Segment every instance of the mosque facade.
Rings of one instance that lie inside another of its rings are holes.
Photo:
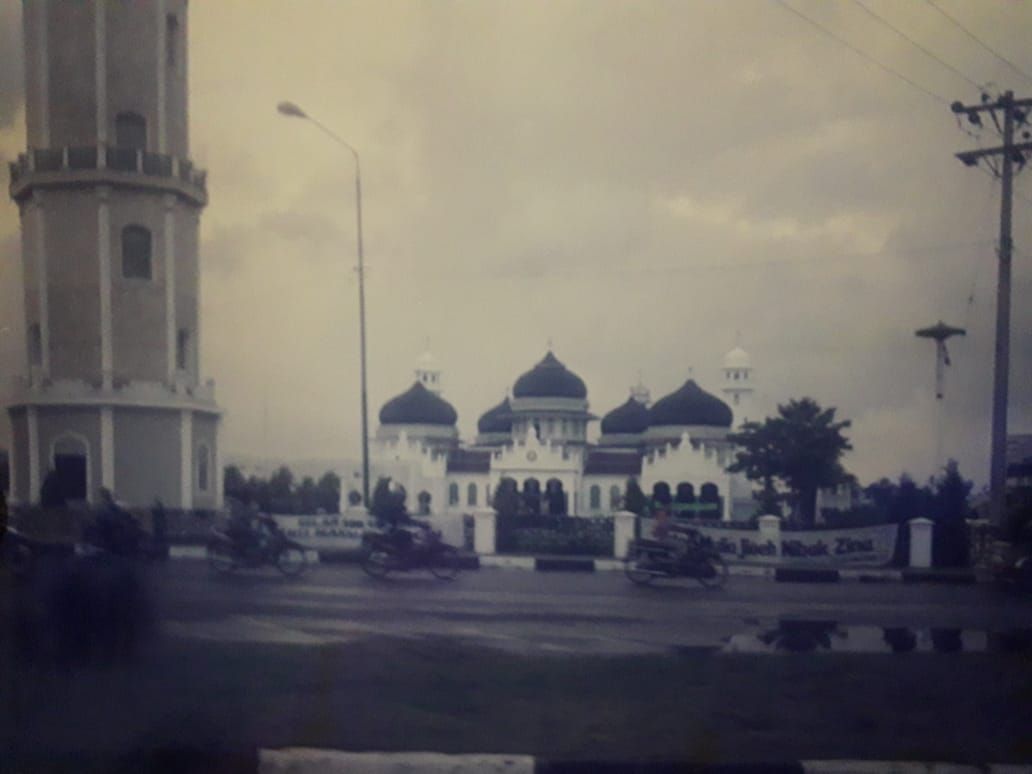
[[[441,372],[430,354],[419,358],[412,387],[383,404],[373,446],[373,474],[390,477],[405,486],[412,511],[429,496],[430,512],[455,515],[490,505],[502,479],[512,479],[521,494],[542,493],[541,513],[557,512],[580,516],[604,516],[620,509],[628,480],[634,478],[647,495],[665,487],[682,508],[708,518],[727,520],[748,518],[756,511],[750,481],[726,470],[735,456],[727,435],[755,416],[755,381],[750,356],[737,346],[723,357],[720,398],[689,377],[680,388],[652,402],[649,391],[641,384],[632,388],[626,401],[600,417],[590,412],[586,383],[549,351],[539,363],[515,379],[509,396],[479,416],[476,437],[464,442],[457,431],[457,411],[441,394]],[[597,440],[589,441],[589,427],[599,420]]]

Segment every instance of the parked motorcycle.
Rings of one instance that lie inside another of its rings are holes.
[[[683,554],[670,544],[660,541],[645,539],[636,539],[630,543],[625,561],[625,574],[635,584],[648,585],[658,578],[672,578],[683,577],[694,578],[707,588],[719,588],[726,584],[729,572],[727,563],[715,549],[702,545],[689,547]]]
[[[287,576],[298,576],[307,569],[306,549],[299,543],[287,537],[271,518],[262,521],[263,532],[261,536],[256,535],[254,542],[247,544],[218,527],[213,529],[207,545],[207,555],[210,566],[219,573],[225,574],[240,569],[251,569],[269,565],[275,566],[280,572]]]
[[[362,566],[366,573],[375,578],[383,578],[393,571],[406,571],[427,569],[436,577],[443,580],[452,580],[457,576],[459,569],[459,554],[456,548],[444,542],[439,531],[421,527],[415,534],[404,529],[370,530],[363,534],[363,546],[365,550]]]

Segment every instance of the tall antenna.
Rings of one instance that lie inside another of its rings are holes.
[[[946,343],[950,337],[967,335],[965,330],[947,325],[940,320],[936,325],[914,331],[917,337],[932,339],[936,342],[936,381],[935,385],[936,397],[936,449],[935,468],[936,472],[942,466],[943,424],[943,408],[945,367],[951,365]]]

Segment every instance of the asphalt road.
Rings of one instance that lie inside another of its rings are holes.
[[[183,560],[150,569],[161,630],[174,637],[228,641],[311,644],[354,641],[381,635],[409,638],[440,636],[516,651],[609,654],[661,652],[692,647],[718,647],[776,626],[781,619],[833,621],[843,628],[904,627],[919,631],[935,628],[961,629],[970,634],[1032,627],[1032,599],[1004,593],[983,585],[904,584],[900,582],[812,584],[779,583],[764,577],[732,576],[726,588],[712,592],[691,581],[665,582],[646,589],[633,585],[618,572],[550,573],[508,569],[485,569],[462,573],[456,581],[440,581],[425,573],[401,574],[382,582],[368,577],[354,564],[318,565],[300,579],[283,578],[273,570],[248,571],[227,577],[215,575],[203,562]]]

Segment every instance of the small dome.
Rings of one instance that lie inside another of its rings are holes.
[[[504,433],[509,434],[512,430],[511,410],[508,397],[503,402],[490,409],[481,416],[477,423],[478,432],[482,434],[495,433]]]
[[[447,401],[431,392],[421,382],[416,382],[408,390],[385,403],[379,413],[380,424],[416,424],[455,425],[457,421],[457,412]]]
[[[724,355],[723,366],[726,369],[747,369],[751,368],[751,358],[745,350],[737,346]]]
[[[587,392],[585,384],[577,375],[570,371],[549,351],[543,360],[532,369],[518,378],[513,389],[513,397],[518,398],[539,397],[586,398]]]
[[[649,411],[637,398],[630,397],[625,403],[606,414],[601,421],[601,434],[638,434],[643,432],[648,428],[650,416]]]
[[[705,426],[728,427],[732,426],[733,416],[731,408],[717,397],[701,389],[694,380],[689,379],[681,388],[659,400],[649,410],[649,426]]]

